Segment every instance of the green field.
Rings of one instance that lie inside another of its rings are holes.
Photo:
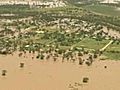
[[[102,5],[87,5],[82,7],[84,8],[91,11],[101,14],[106,15],[116,16],[120,16],[120,11],[118,10],[116,10],[118,9],[112,6]]]
[[[82,46],[89,49],[94,49],[95,50],[100,49],[106,45],[109,41],[109,40],[96,41],[95,39],[85,38],[84,39],[75,45],[75,46],[79,46],[77,47]]]

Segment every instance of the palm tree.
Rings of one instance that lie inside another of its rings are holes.
[[[50,57],[50,55],[47,55],[46,58],[47,61]]]
[[[2,70],[2,76],[6,76],[7,70]]]
[[[94,53],[93,58],[97,58],[98,57],[97,54]]]
[[[88,77],[84,77],[83,79],[83,83],[88,83],[89,78]]]
[[[20,52],[18,56],[21,57],[23,55],[22,51],[21,54]]]
[[[23,68],[24,67],[24,63],[20,63],[20,68]]]
[[[53,58],[54,62],[56,62],[57,58],[55,55]]]
[[[82,58],[78,58],[79,62],[79,65],[83,65],[83,61]]]
[[[42,54],[40,56],[41,61],[42,60],[43,60],[45,56]]]
[[[78,52],[78,56],[82,56],[84,55],[80,52]]]
[[[88,60],[85,62],[87,66],[91,66],[92,62]]]
[[[91,55],[90,54],[89,58],[88,58],[91,63],[93,62],[93,56]]]

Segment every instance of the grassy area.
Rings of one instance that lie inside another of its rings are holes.
[[[84,39],[75,45],[75,46],[79,46],[77,47],[82,46],[89,49],[95,49],[96,50],[101,48],[105,46],[109,41],[109,40],[96,41],[95,39],[85,38]]]
[[[84,8],[91,11],[102,14],[107,15],[116,16],[120,16],[120,11],[116,10],[118,9],[112,6],[102,5],[87,5],[82,7]]]
[[[120,50],[120,45],[115,43],[109,46],[104,54],[105,55],[110,59],[116,60],[120,60],[120,52],[119,54]],[[115,52],[110,52],[113,51]]]
[[[119,51],[120,51],[120,45],[116,43],[113,44],[108,47],[108,51],[112,50]]]
[[[107,59],[114,60],[120,60],[120,53],[113,53],[115,54],[108,52],[110,53],[106,52],[103,54],[109,58]]]
[[[73,46],[81,47],[81,46],[89,49],[93,49],[96,50],[101,48],[105,46],[109,41],[109,40],[96,41],[95,39],[85,38],[83,40]],[[112,60],[120,60],[120,53],[115,52],[117,51],[120,52],[120,45],[118,45],[115,43],[111,45],[106,49],[106,51],[104,53],[105,56]],[[112,51],[115,51],[113,54]]]

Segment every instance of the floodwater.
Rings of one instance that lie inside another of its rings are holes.
[[[109,61],[111,60],[105,61],[95,61],[92,66],[90,66],[82,65],[82,66],[75,63],[69,62],[63,62],[65,63],[59,62],[54,62],[51,60],[46,61],[48,60],[43,61],[39,60],[35,60],[28,57],[26,58],[21,57],[20,59],[17,55],[9,55],[5,56],[0,56],[0,90],[120,90],[120,61]],[[88,77],[89,79],[88,83],[82,83],[83,77]],[[6,75],[7,76],[2,76],[2,70],[7,70]],[[25,64],[23,68],[20,68],[20,63],[24,63]],[[107,68],[104,68],[104,66],[107,66]]]

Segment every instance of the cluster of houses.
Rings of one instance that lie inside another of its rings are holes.
[[[102,0],[101,3],[111,3],[118,4],[120,1],[120,0]]]
[[[47,1],[43,2],[39,1],[14,1],[16,0],[12,1],[11,0],[9,1],[0,1],[0,5],[21,5],[19,4],[24,5],[30,5],[32,8],[34,6],[42,8],[48,8],[61,7],[66,6],[66,4],[62,1],[58,0],[60,1],[57,0],[53,1]]]

